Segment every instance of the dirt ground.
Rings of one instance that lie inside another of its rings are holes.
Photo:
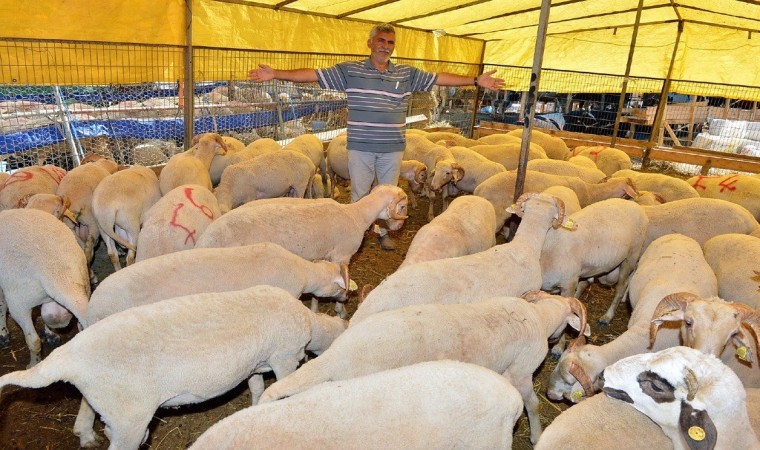
[[[34,389],[11,387],[4,389],[0,401],[0,449],[77,449],[80,441],[71,433],[81,397],[76,388],[69,384],[58,383],[46,388]],[[186,449],[201,434],[212,425],[223,418],[250,405],[250,396],[245,381],[232,391],[220,397],[200,404],[171,409],[159,409],[150,425],[150,436],[141,449]],[[428,202],[422,198],[417,209],[410,209],[410,218],[399,232],[390,232],[398,244],[396,251],[385,251],[381,249],[375,236],[367,233],[360,249],[354,257],[350,266],[352,279],[361,287],[366,284],[376,285],[393,272],[401,263],[414,235],[426,222]],[[627,306],[621,306],[609,327],[598,327],[595,321],[606,311],[613,294],[611,289],[594,284],[581,299],[587,306],[592,332],[591,343],[602,344],[608,342],[625,330],[630,313]],[[0,375],[13,371],[24,369],[30,357],[20,329],[11,318],[7,323],[11,333],[11,347],[0,349]],[[540,399],[540,411],[543,425],[547,426],[568,404],[550,402],[544,395],[549,376],[556,363],[549,356],[534,375],[534,385]],[[516,426],[513,449],[531,449],[527,419],[524,413]],[[104,246],[99,245],[96,255],[95,270],[101,280],[113,271]],[[350,297],[347,308],[350,314],[356,310],[358,295],[355,291]],[[69,326],[62,335],[64,343],[75,335],[77,327]],[[338,200],[345,203],[350,198],[342,185],[342,193]],[[103,435],[103,423],[98,420],[94,429]],[[332,309],[332,304],[325,303],[320,306],[326,312]],[[43,349],[43,358],[53,350],[45,345]],[[42,321],[37,316],[37,330],[42,331]],[[100,449],[107,449],[108,441],[104,438]],[[274,381],[273,376],[268,376],[267,385]]]

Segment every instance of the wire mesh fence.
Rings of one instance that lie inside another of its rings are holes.
[[[0,84],[0,170],[9,171],[35,164],[54,164],[70,170],[88,153],[103,154],[122,164],[160,165],[184,148],[184,122],[191,119],[196,133],[211,131],[236,138],[246,144],[264,136],[282,141],[304,133],[318,133],[326,141],[345,130],[348,115],[346,93],[321,89],[317,83],[294,83],[275,80],[263,83],[246,82],[246,72],[262,63],[279,69],[320,68],[367,56],[284,52],[271,52],[195,47],[193,51],[194,82],[191,114],[186,111],[184,93],[184,47],[170,46],[0,39],[0,77],[8,83]],[[628,78],[624,100],[620,101],[624,77],[567,71],[543,70],[536,105],[536,127],[611,137],[617,127],[617,137],[650,142],[662,146],[685,146],[760,157],[760,113],[757,102],[744,99],[757,97],[756,88],[673,81],[664,107],[662,128],[652,131],[664,82],[660,79]],[[456,127],[465,135],[482,120],[520,124],[525,110],[525,100],[531,73],[526,67],[485,66],[506,80],[506,90],[478,92],[472,87],[456,88],[436,86],[432,92],[411,95],[407,110],[409,128]],[[482,69],[476,64],[397,58],[393,61],[432,71],[477,75]],[[682,166],[682,171],[693,172],[699,168]]]
[[[192,120],[195,133],[215,132],[236,138],[246,144],[264,136],[280,141],[306,133],[319,133],[325,141],[345,130],[347,119],[347,100],[344,92],[321,89],[317,83],[294,83],[275,80],[263,83],[245,81],[246,72],[262,63],[280,69],[328,67],[342,61],[367,57],[362,55],[329,55],[305,53],[281,53],[196,47],[193,52],[194,84],[192,117],[186,117],[184,92],[181,73],[184,66],[183,47],[63,42],[35,42],[0,39],[0,70],[10,83],[0,84],[0,170],[9,171],[32,165],[53,164],[68,169],[75,167],[88,153],[97,153],[124,164],[161,165],[184,147],[184,120]],[[437,89],[430,93],[415,93],[408,103],[409,127],[454,126],[467,130],[471,127],[475,105],[474,89]],[[477,64],[451,68],[451,63],[398,60],[428,70],[447,70],[477,72]],[[23,55],[31,43],[35,56]],[[99,80],[125,80],[118,83],[100,83]]]

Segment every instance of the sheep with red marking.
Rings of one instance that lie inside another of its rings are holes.
[[[193,184],[179,186],[166,194],[146,212],[139,236],[140,245],[137,249],[136,256],[137,262],[153,257],[178,251],[194,248],[197,241],[213,220],[221,216],[221,212],[216,198],[212,192],[202,186]]]
[[[16,208],[19,201],[24,197],[31,194],[44,193],[55,194],[60,183],[67,173],[64,169],[58,167],[53,165],[47,165],[43,166],[34,166],[23,168],[8,176],[2,186],[0,186],[0,210]]]
[[[716,176],[696,176],[686,180],[697,192],[702,197],[719,199],[738,204],[744,207],[758,220],[760,220],[760,179],[751,176],[732,174],[734,175]]]
[[[600,170],[610,177],[619,170],[632,169],[632,164],[630,157],[624,152],[617,149],[604,146],[594,146],[592,147],[580,146],[573,149],[572,156],[584,156],[592,160]]]

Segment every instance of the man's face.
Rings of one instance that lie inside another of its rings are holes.
[[[376,61],[384,65],[388,62],[390,57],[394,50],[395,46],[395,33],[379,32],[371,39],[366,43],[371,50],[371,57]]]

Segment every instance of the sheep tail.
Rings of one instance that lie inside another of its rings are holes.
[[[136,247],[130,243],[121,238],[115,231],[115,211],[113,212],[108,212],[108,213],[98,217],[98,221],[101,226],[102,231],[112,239],[119,244],[128,249],[132,251],[136,251]],[[102,217],[106,223],[100,224],[100,217]]]
[[[0,395],[5,386],[12,385],[30,388],[40,388],[48,386],[53,383],[61,380],[61,377],[52,377],[48,359],[46,359],[30,369],[12,372],[0,377]]]

